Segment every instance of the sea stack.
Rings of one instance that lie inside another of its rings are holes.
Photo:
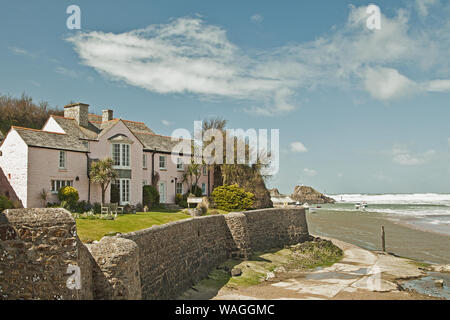
[[[293,193],[290,197],[294,200],[302,203],[317,204],[331,203],[335,203],[335,200],[326,196],[312,188],[313,187],[303,186],[296,186]]]

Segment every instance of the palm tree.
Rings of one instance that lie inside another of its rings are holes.
[[[187,182],[189,187],[189,192],[192,192],[193,187],[196,187],[198,183],[199,179],[201,175],[201,168],[200,164],[197,164],[192,162],[190,165],[188,165],[183,175],[183,178],[182,183]]]
[[[92,163],[91,165],[90,178],[92,182],[100,184],[102,192],[102,204],[106,203],[105,202],[105,196],[106,190],[111,182],[112,181],[118,178],[118,174],[116,170],[114,170],[113,165],[113,160],[110,158],[105,158],[107,159],[100,160]]]

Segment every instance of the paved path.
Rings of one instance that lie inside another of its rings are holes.
[[[406,299],[423,298],[407,292],[401,291],[394,280],[401,278],[414,278],[424,274],[408,260],[395,257],[390,255],[374,253],[344,242],[333,239],[329,239],[344,251],[344,258],[338,263],[326,268],[309,272],[277,274],[276,277],[256,286],[236,290],[222,289],[214,299],[228,300],[269,299],[352,299]]]

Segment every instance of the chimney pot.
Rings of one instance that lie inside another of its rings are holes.
[[[112,120],[113,120],[113,110],[107,109],[106,110],[102,110],[102,122],[106,122]]]

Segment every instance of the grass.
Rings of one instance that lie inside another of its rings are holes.
[[[120,215],[114,220],[92,219],[81,219],[83,218],[76,219],[77,229],[79,238],[84,242],[91,242],[95,240],[99,240],[106,235],[111,235],[119,233],[125,233],[145,229],[155,225],[159,225],[183,219],[186,219],[192,217],[190,215],[184,214],[177,211],[161,209],[157,211],[151,212],[142,212],[134,214],[128,214]]]

